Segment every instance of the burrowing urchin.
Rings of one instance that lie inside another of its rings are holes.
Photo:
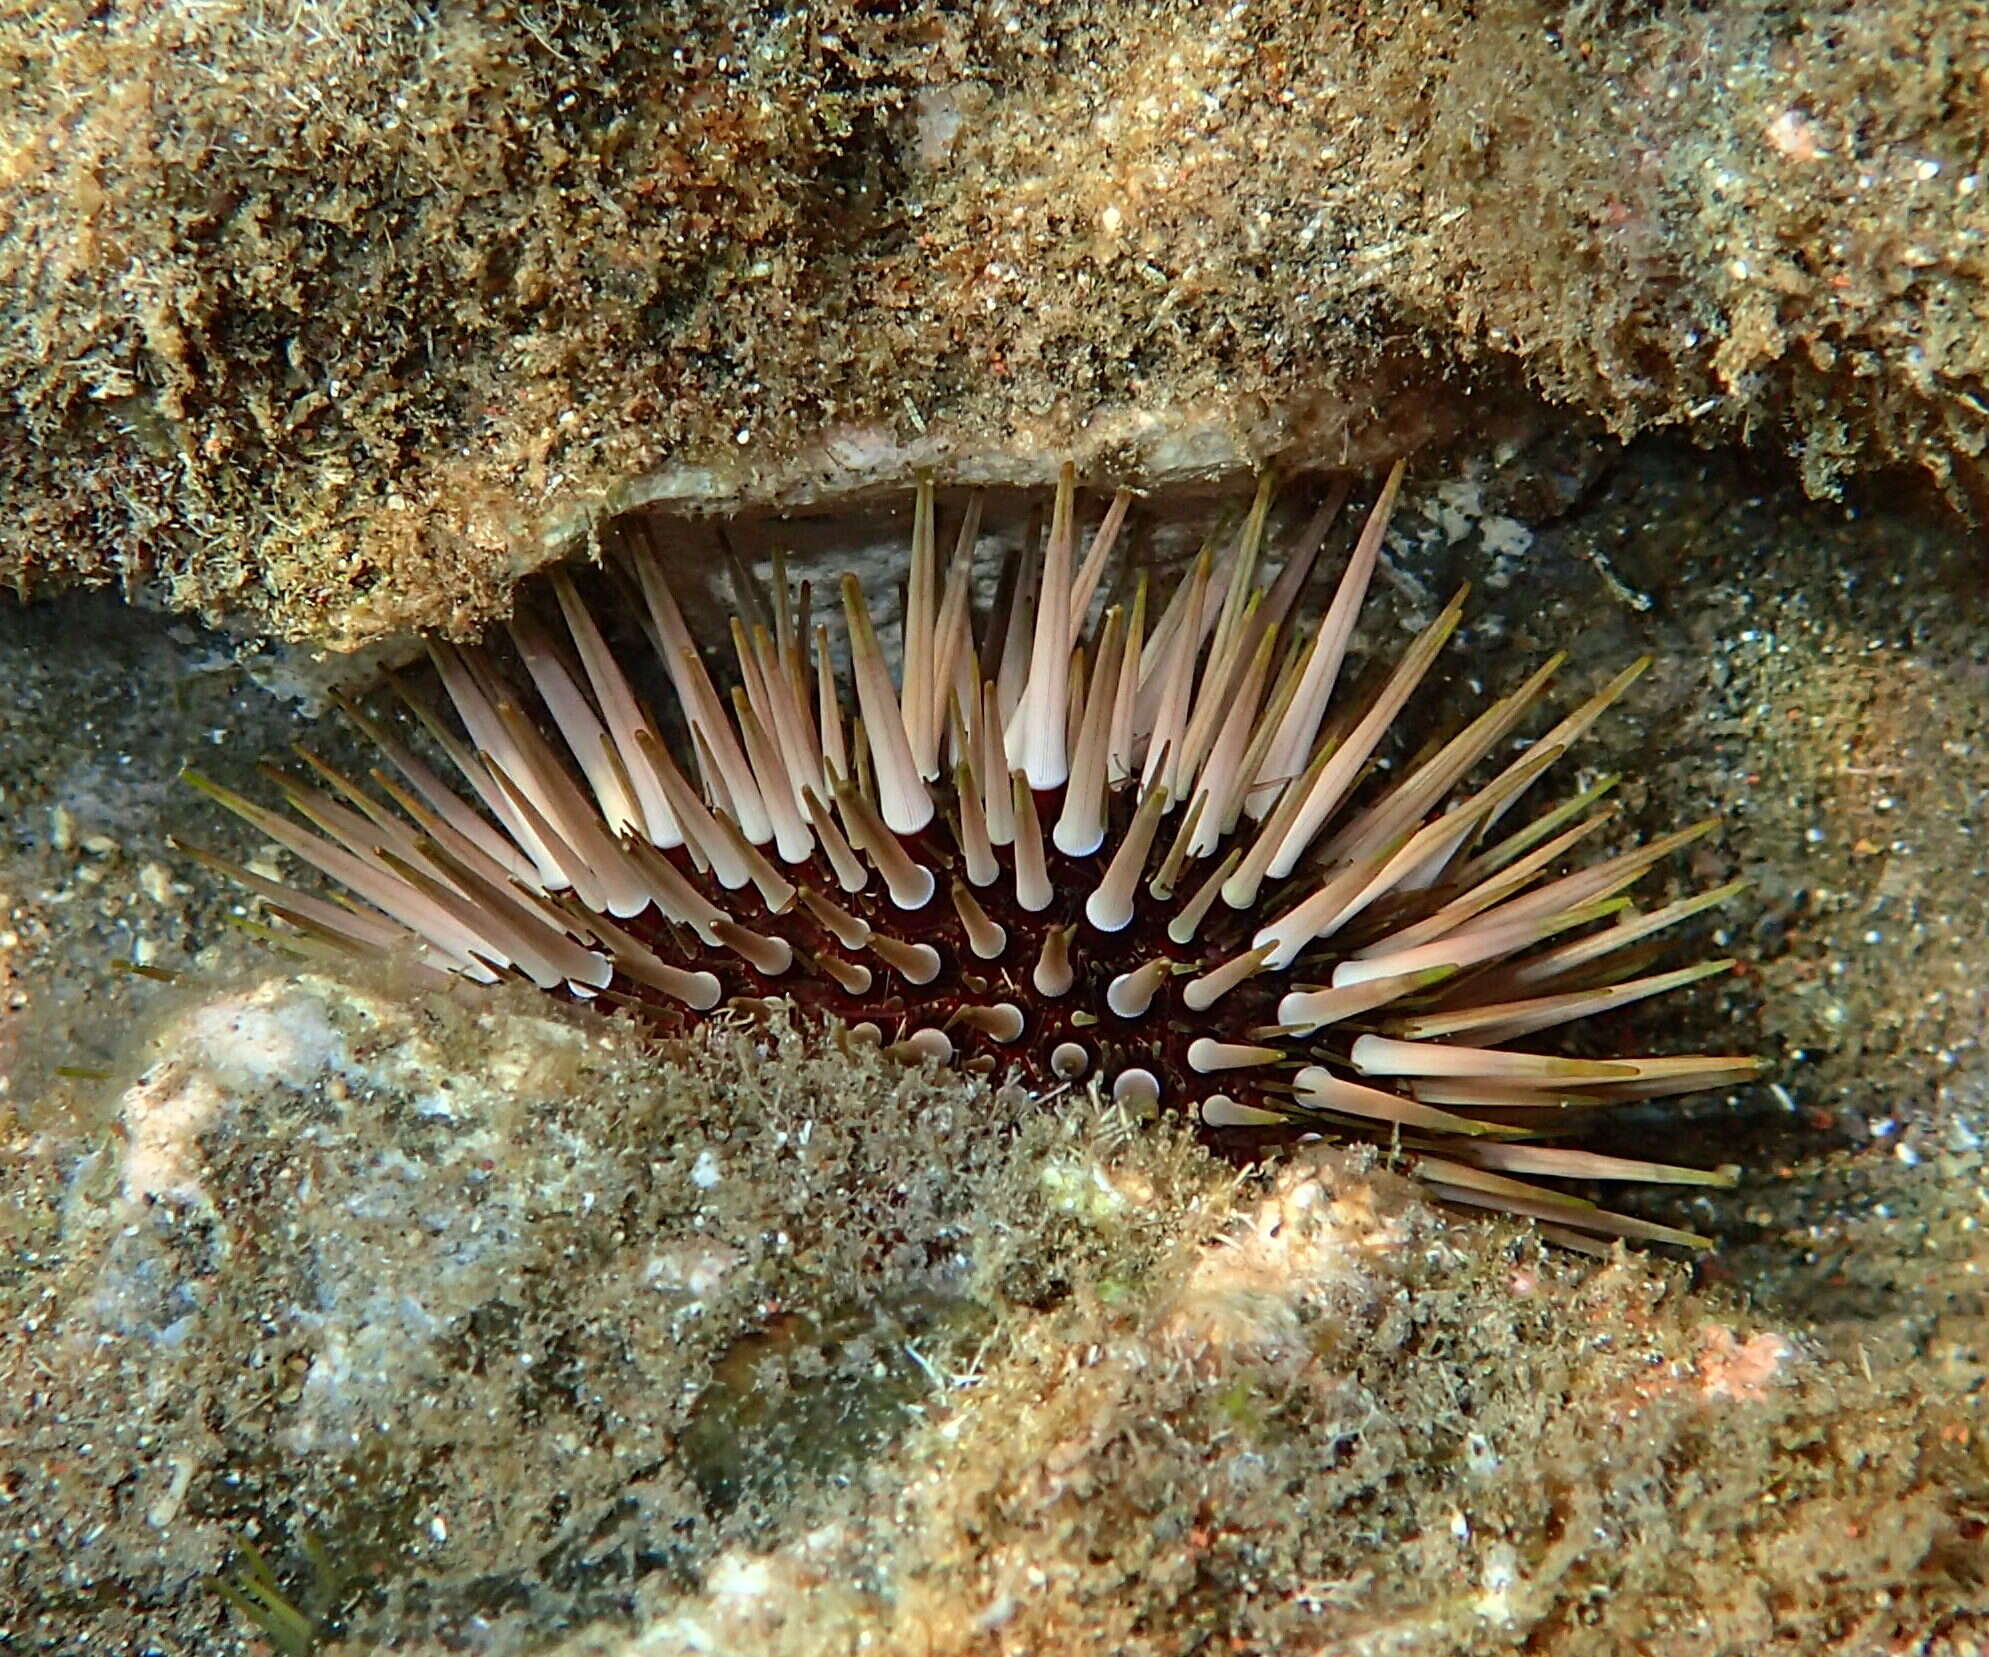
[[[1608,777],[1529,812],[1518,809],[1646,664],[1624,670],[1531,742],[1516,737],[1564,660],[1558,654],[1459,730],[1388,766],[1377,755],[1464,614],[1460,592],[1363,695],[1342,691],[1349,644],[1403,475],[1389,475],[1316,624],[1301,602],[1345,490],[1316,511],[1265,583],[1269,484],[1237,532],[1205,547],[1162,604],[1115,553],[1132,497],[1121,490],[1086,540],[1068,468],[1038,547],[1010,555],[989,614],[973,613],[980,500],[970,500],[944,559],[931,483],[918,485],[896,681],[858,579],[841,578],[841,629],[811,618],[811,592],[775,562],[770,590],[738,568],[729,692],[722,692],[686,622],[647,521],[624,519],[612,564],[653,651],[660,720],[643,695],[646,663],[620,661],[572,580],[551,576],[558,623],[522,608],[508,626],[519,675],[487,647],[430,646],[455,724],[402,683],[393,687],[455,787],[390,719],[346,708],[391,765],[368,790],[306,753],[324,788],[270,771],[309,829],[195,777],[200,786],[352,894],[327,901],[195,852],[260,895],[297,942],[485,982],[516,978],[683,1033],[717,1010],[782,1000],[904,1053],[1015,1073],[1046,1093],[1077,1084],[1134,1112],[1189,1111],[1209,1142],[1236,1151],[1312,1134],[1389,1143],[1438,1198],[1535,1217],[1566,1235],[1695,1243],[1691,1234],[1611,1212],[1540,1179],[1727,1183],[1732,1176],[1597,1154],[1567,1145],[1615,1104],[1737,1083],[1756,1061],[1726,1054],[1587,1060],[1535,1050],[1540,1033],[1726,970],[1725,959],[1648,973],[1660,934],[1733,894],[1735,885],[1639,911],[1628,889],[1710,823],[1582,863],[1612,818]]]

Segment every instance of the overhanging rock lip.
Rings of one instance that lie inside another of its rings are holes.
[[[1372,470],[1414,450],[1457,436],[1466,400],[1434,395],[1432,385],[1393,378],[1359,401],[1341,399],[1250,411],[1214,405],[1172,410],[1123,407],[1095,412],[1069,433],[1062,422],[1017,423],[1003,439],[953,434],[937,424],[907,439],[882,425],[847,425],[826,430],[814,442],[779,463],[684,458],[663,464],[605,495],[555,510],[512,564],[518,577],[571,555],[596,524],[632,511],[653,510],[693,517],[859,508],[902,495],[914,477],[929,471],[947,488],[1050,488],[1067,460],[1084,482],[1152,491],[1208,489],[1272,467],[1288,473]]]

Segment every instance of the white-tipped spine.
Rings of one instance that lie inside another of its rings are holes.
[[[1007,738],[1009,765],[1022,770],[1035,790],[1046,790],[1062,786],[1069,776],[1066,736],[1069,696],[1074,498],[1074,468],[1066,463],[1059,477],[1026,682]]]
[[[849,630],[853,671],[877,785],[879,803],[884,821],[897,834],[915,833],[927,827],[934,815],[934,804],[913,759],[898,696],[892,686],[859,584],[853,575],[845,575],[841,588]]]

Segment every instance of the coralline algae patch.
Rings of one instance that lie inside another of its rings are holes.
[[[1658,1627],[1710,1649],[1817,1651],[1885,1591],[1884,1628],[1910,1628],[1978,1593],[1968,1529],[1989,1481],[1964,1419],[1889,1382],[1819,1372],[1788,1337],[1689,1293],[1671,1267],[1549,1253],[1509,1222],[1451,1223],[1366,1152],[1302,1148],[1277,1173],[1234,1174],[1165,1123],[1133,1132],[1119,1111],[1065,1108],[770,1026],[714,1028],[667,1063],[629,1026],[546,1009],[523,990],[475,998],[309,975],[209,997],[166,1026],[119,1101],[118,1131],[76,1175],[41,1250],[47,1294],[0,1337],[11,1371],[36,1377],[0,1403],[11,1544],[0,1564],[9,1638],[23,1649],[248,1650],[259,1634],[211,1584],[268,1578],[331,1648],[591,1652],[1078,1651],[1284,1650],[1378,1639],[1403,1652],[1633,1651]]]

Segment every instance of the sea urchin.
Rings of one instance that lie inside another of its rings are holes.
[[[389,722],[344,704],[399,775],[374,770],[375,795],[306,751],[323,787],[269,771],[309,829],[195,776],[196,784],[361,900],[313,898],[193,848],[182,848],[261,895],[296,942],[488,982],[517,977],[584,1001],[632,1007],[663,1031],[682,1032],[716,1009],[780,998],[910,1054],[1016,1071],[1039,1087],[1081,1083],[1135,1111],[1185,1109],[1214,1144],[1248,1148],[1309,1133],[1390,1142],[1438,1198],[1535,1217],[1568,1234],[1693,1243],[1691,1234],[1610,1212],[1538,1178],[1726,1183],[1732,1177],[1555,1145],[1619,1102],[1727,1085],[1755,1074],[1753,1059],[1722,1055],[1585,1060],[1530,1050],[1526,1037],[1723,971],[1729,960],[1646,974],[1655,935],[1731,895],[1736,885],[1640,912],[1624,894],[1659,861],[1708,830],[1706,822],[1583,866],[1569,858],[1611,820],[1606,778],[1514,828],[1515,808],[1646,665],[1626,669],[1531,743],[1512,740],[1564,659],[1557,655],[1459,731],[1392,768],[1376,752],[1461,620],[1460,592],[1367,696],[1335,695],[1401,477],[1388,476],[1321,620],[1301,626],[1297,606],[1346,490],[1319,508],[1268,585],[1258,580],[1272,495],[1267,481],[1237,535],[1204,549],[1163,607],[1151,607],[1144,576],[1091,620],[1132,496],[1119,492],[1082,550],[1073,477],[1066,468],[1040,549],[1009,559],[992,613],[976,628],[972,595],[981,503],[970,501],[943,570],[931,482],[919,484],[896,684],[856,577],[841,579],[851,702],[824,626],[776,559],[770,592],[737,568],[736,686],[722,696],[687,626],[646,523],[628,519],[618,569],[675,697],[667,723],[653,715],[569,578],[552,576],[560,628],[521,610],[508,628],[537,710],[485,649],[430,645],[460,730],[402,684],[395,689],[468,792],[450,785]]]

